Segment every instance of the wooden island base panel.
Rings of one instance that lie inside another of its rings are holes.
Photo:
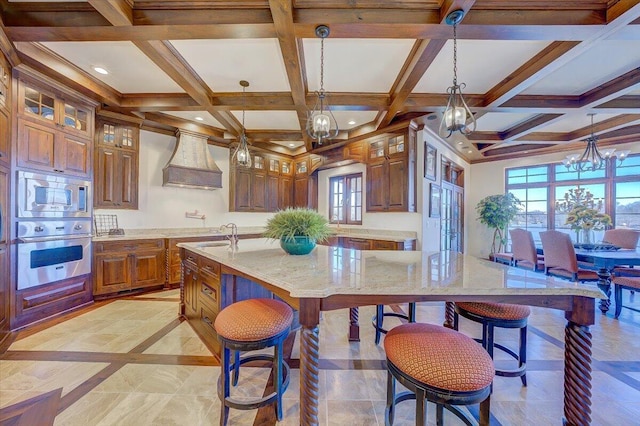
[[[595,299],[607,297],[596,287],[578,286],[566,281],[453,252],[379,251],[319,246],[308,256],[288,256],[276,243],[265,239],[242,240],[236,250],[204,243],[179,243],[184,272],[181,287],[181,312],[201,335],[208,333],[207,340],[216,339],[211,325],[221,307],[242,297],[261,297],[267,292],[282,299],[298,311],[300,328],[300,424],[305,425],[318,425],[319,365],[319,325],[321,312],[369,305],[432,301],[446,302],[444,324],[452,322],[452,301],[488,301],[524,304],[563,310],[567,321],[565,329],[564,408],[564,423],[570,425],[587,425],[591,423],[591,354],[592,338],[588,327],[594,324]],[[349,327],[357,327],[358,318],[351,315]]]

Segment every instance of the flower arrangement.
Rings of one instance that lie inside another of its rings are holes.
[[[596,200],[591,192],[587,189],[578,187],[570,190],[564,195],[564,199],[556,202],[556,210],[560,212],[566,212],[567,216],[565,224],[570,226],[576,232],[579,241],[579,235],[581,231],[601,230],[612,224],[610,216],[600,212],[603,206],[603,200]]]

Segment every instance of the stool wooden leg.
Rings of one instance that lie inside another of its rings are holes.
[[[221,400],[220,426],[224,426],[227,424],[229,412],[229,408],[226,403],[226,400],[229,396],[229,392],[230,382],[229,378],[230,370],[230,351],[223,343],[221,350],[222,359],[221,366],[221,392],[220,396]]]
[[[452,328],[457,331],[458,331],[459,323],[459,316],[455,311],[453,314],[453,324]]]
[[[395,405],[395,379],[389,370],[387,373],[387,400],[385,412],[385,425],[392,425],[394,421]]]
[[[384,305],[377,305],[376,308],[376,318],[375,325],[376,323],[375,343],[377,346],[380,342],[381,334],[381,330],[383,325],[384,313]]]
[[[416,399],[416,420],[415,422],[416,426],[426,426],[426,394],[423,389],[417,388],[415,393]]]
[[[527,326],[523,326],[520,330],[519,354],[519,368],[526,364],[526,356],[527,334]],[[527,386],[526,375],[526,371],[521,377],[522,384],[526,387]]]
[[[237,386],[239,378],[240,360],[240,351],[236,350],[235,352],[234,350],[234,363],[232,383],[233,386]]]
[[[414,302],[410,302],[408,308],[408,321],[411,323],[415,323],[416,321],[416,303]]]
[[[484,323],[483,326],[483,345],[487,351],[490,357],[493,359],[494,353],[494,330],[495,332],[494,326],[490,324]]]
[[[444,424],[444,405],[442,404],[436,404],[436,425],[441,426]]]
[[[276,417],[278,421],[281,421],[283,417],[282,400],[283,367],[283,341],[280,341],[274,348],[275,353],[273,370],[274,370],[275,391],[277,395],[277,398],[275,404]]]
[[[490,423],[490,396],[488,396],[485,400],[480,403],[480,412],[479,425],[482,426],[488,426]]]

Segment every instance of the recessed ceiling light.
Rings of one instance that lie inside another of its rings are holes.
[[[203,117],[199,116],[197,116],[196,115],[195,120],[199,121],[203,121],[204,120]]]
[[[458,144],[458,145],[462,145],[463,143],[463,141],[459,141]]]
[[[109,74],[107,70],[101,67],[99,67],[97,66],[93,68],[95,71],[101,74],[105,75]]]
[[[293,147],[296,145],[293,143],[289,143],[289,147]]]
[[[348,121],[349,126],[350,125],[352,125],[356,124],[356,121],[355,120],[352,120]]]
[[[473,151],[472,150],[468,150],[468,152],[470,155]]]

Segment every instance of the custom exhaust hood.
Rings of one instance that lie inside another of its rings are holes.
[[[207,137],[199,134],[181,130],[176,133],[176,145],[171,158],[167,164],[163,169],[163,186],[170,186],[212,190],[222,188],[222,172],[215,163],[209,151],[207,143]]]

